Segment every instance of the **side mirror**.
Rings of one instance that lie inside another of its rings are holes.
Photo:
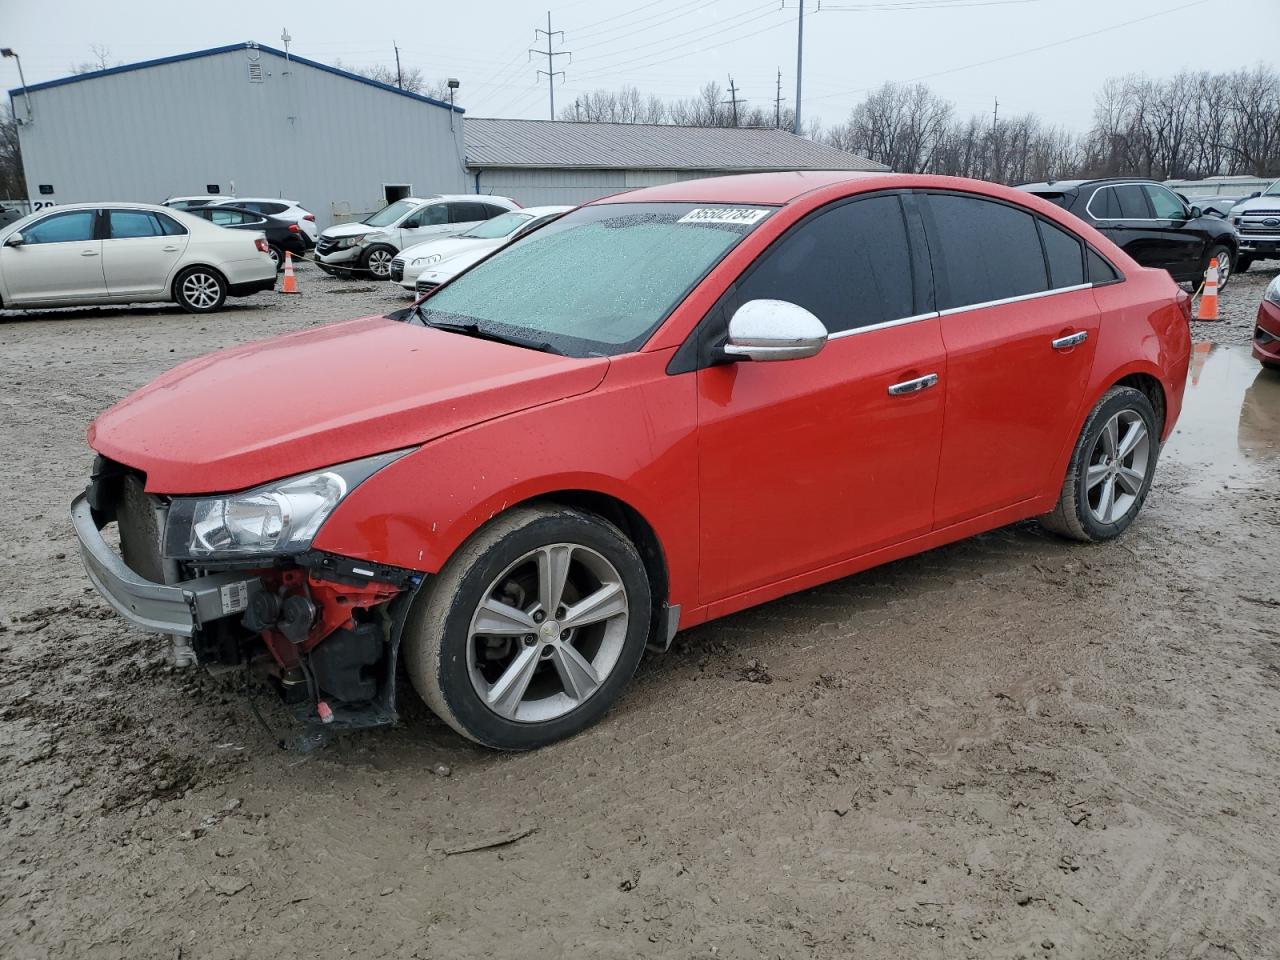
[[[18,247],[24,243],[24,237],[20,231],[16,231],[8,236],[4,242],[4,246],[9,247]]]
[[[1257,198],[1262,195],[1260,191],[1255,191],[1249,195],[1249,199]]]
[[[1203,216],[1203,210],[1198,206],[1190,206],[1189,216],[1192,220]]]
[[[807,309],[786,301],[760,299],[747,302],[736,311],[729,322],[727,342],[723,351],[730,357],[761,361],[801,359],[813,356],[822,349],[828,338],[828,331],[820,320]]]

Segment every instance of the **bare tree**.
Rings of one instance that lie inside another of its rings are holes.
[[[401,89],[406,92],[447,102],[449,98],[449,91],[446,79],[429,80],[419,67],[402,67],[398,75],[395,67],[382,64],[361,67],[344,65],[340,60],[335,60],[334,66],[360,75],[377,82]]]
[[[70,73],[76,75],[99,71],[122,65],[122,61],[112,60],[109,47],[97,44],[90,44],[92,59],[69,67]]]
[[[0,106],[0,198],[18,199],[26,196],[18,134],[18,126],[10,105]]]

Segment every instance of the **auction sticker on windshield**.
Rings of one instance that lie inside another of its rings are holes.
[[[697,208],[680,217],[678,223],[718,223],[752,225],[756,224],[770,213],[770,209],[748,208],[732,208],[715,207],[711,208]]]

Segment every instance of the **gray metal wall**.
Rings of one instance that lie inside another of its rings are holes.
[[[490,168],[479,172],[478,188],[480,193],[511,197],[526,206],[558,204],[580,204],[608,195],[642,187],[719,175],[716,171],[628,170],[571,170],[504,168]],[[476,190],[477,184],[473,170],[471,188]]]
[[[243,196],[281,196],[298,201],[315,213],[320,226],[382,207],[384,184],[409,184],[414,194],[471,192],[471,184],[461,164],[462,117],[455,114],[451,133],[450,111],[260,51],[240,50],[82,81],[31,93],[34,123],[19,127],[29,197],[34,201],[68,202],[119,200],[159,202],[172,195],[203,194],[208,183]],[[250,83],[250,60],[257,55],[263,81]],[[12,98],[16,115],[26,116],[21,94]],[[53,184],[53,197],[40,195],[39,184]]]

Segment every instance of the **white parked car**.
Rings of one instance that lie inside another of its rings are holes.
[[[347,223],[329,227],[320,234],[316,249],[316,261],[325,273],[345,275],[358,271],[371,273],[376,279],[388,278],[391,262],[399,251],[427,240],[456,235],[478,223],[520,207],[515,201],[504,197],[472,195],[439,195],[426,198],[405,198],[397,201],[357,223]]]
[[[309,247],[314,247],[318,238],[318,233],[315,216],[297,201],[279,198],[239,197],[219,199],[209,204],[209,206],[233,206],[297,224]]]
[[[466,266],[470,266],[490,253],[539,225],[572,209],[572,206],[543,206],[525,208],[508,212],[481,223],[454,237],[428,241],[405,249],[392,260],[389,279],[410,291],[414,291],[419,274],[428,267],[438,269],[462,257],[466,259]],[[459,266],[453,272],[459,272],[466,267]]]
[[[129,203],[66,204],[41,211],[0,228],[0,308],[21,309],[119,303],[174,301],[193,314],[219,310],[227,296],[240,297],[274,288],[276,269],[263,234],[226,229],[178,210],[157,205]]]
[[[211,194],[207,195],[174,197],[166,199],[162,205],[168,208],[182,210],[205,206],[218,202],[234,200],[230,195]]]

